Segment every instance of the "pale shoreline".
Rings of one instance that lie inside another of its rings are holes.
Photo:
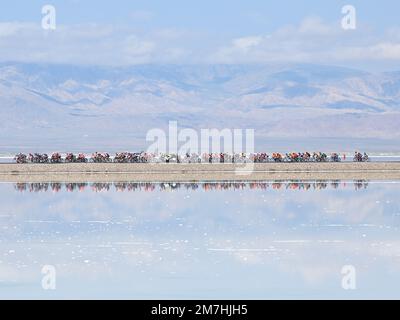
[[[172,163],[152,164],[148,163],[142,164],[93,163],[81,164],[77,163],[71,164],[0,164],[0,182],[117,182],[153,182],[174,181],[178,182],[185,181],[190,182],[213,181],[250,181],[283,180],[400,180],[400,162],[369,162],[367,163],[267,163],[250,165],[225,163],[205,164],[176,164]]]

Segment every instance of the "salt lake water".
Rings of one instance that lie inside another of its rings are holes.
[[[82,183],[78,184],[42,183],[0,183],[0,298],[70,298],[203,299],[332,298],[400,298],[400,184],[396,182],[364,181],[323,181],[297,182],[268,181],[237,183]],[[45,290],[43,266],[51,266],[55,272],[55,290]],[[346,282],[347,270],[352,270],[350,282]]]

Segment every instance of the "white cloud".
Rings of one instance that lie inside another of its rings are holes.
[[[18,34],[18,32],[24,29],[32,27],[32,24],[21,23],[17,22],[0,22],[0,38],[14,36]]]
[[[38,24],[15,22],[0,22],[0,61],[42,62],[50,63],[124,65],[142,63],[253,63],[286,62],[345,63],[351,65],[356,61],[363,60],[375,63],[400,60],[400,28],[390,28],[378,36],[363,27],[352,31],[346,31],[341,28],[340,21],[325,24],[319,17],[308,17],[296,25],[284,26],[268,34],[248,35],[230,39],[221,44],[220,36],[175,28],[163,28],[144,31],[122,26],[90,24],[80,25],[58,25],[56,31],[43,31]],[[152,13],[138,11],[131,14],[132,18],[152,19]]]
[[[154,50],[155,46],[153,42],[140,39],[137,35],[132,35],[127,37],[124,41],[124,48],[126,53],[130,55],[137,56],[149,54]]]
[[[366,58],[374,59],[372,58],[379,59],[389,59],[400,60],[400,43],[383,42],[385,43],[380,43],[373,46],[369,48],[371,55]]]
[[[296,28],[298,32],[299,33],[307,35],[326,35],[328,36],[339,33],[340,28],[338,28],[338,25],[332,25],[324,24],[322,20],[320,18],[316,17],[308,17],[301,21],[301,22],[298,28]]]
[[[354,61],[358,60],[371,61],[379,61],[400,60],[400,43],[388,42],[383,42],[364,46],[352,46],[337,48],[337,50],[331,53],[330,58],[336,61],[352,60]]]
[[[44,31],[36,24],[4,23],[0,25],[0,61],[40,62],[47,63],[88,64],[113,65],[121,65],[153,62],[159,60],[169,60],[169,54],[172,61],[184,51],[179,46],[179,34],[170,30],[160,30],[156,33],[150,34],[144,34],[128,28],[105,25],[90,24],[69,26],[59,25],[55,31]]]
[[[233,46],[237,48],[246,51],[250,49],[259,45],[263,41],[263,37],[259,36],[254,36],[250,37],[246,37],[235,39],[233,41]]]
[[[298,26],[293,25],[285,26],[266,36],[258,35],[233,39],[230,44],[219,47],[210,56],[210,62],[246,63],[292,62],[330,63],[334,62],[349,63],[363,59],[367,61],[388,60],[400,60],[400,30],[392,29],[379,37],[375,36],[360,27],[356,30],[348,31],[342,29],[339,22],[330,24],[324,23],[321,19],[314,17],[304,19]],[[395,42],[396,36],[399,41]]]

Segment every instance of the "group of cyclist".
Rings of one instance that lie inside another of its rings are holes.
[[[190,163],[245,163],[250,162],[257,163],[280,162],[339,162],[346,159],[346,155],[339,156],[339,153],[333,153],[329,156],[323,152],[293,152],[284,154],[280,153],[272,153],[271,156],[265,152],[248,154],[244,153],[205,153],[201,156],[194,153],[186,153],[185,155],[171,154],[152,154],[144,152],[135,153],[123,152],[116,153],[113,158],[107,153],[94,152],[89,159],[82,152],[76,155],[72,153],[67,153],[64,158],[59,152],[55,152],[50,157],[46,154],[35,153],[26,155],[21,153],[16,155],[14,159],[18,164],[29,163],[85,163],[89,162],[94,163]],[[353,162],[364,162],[369,161],[369,156],[364,152],[363,154],[356,151],[353,158]]]

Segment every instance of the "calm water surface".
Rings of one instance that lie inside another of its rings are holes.
[[[0,298],[140,298],[153,299],[228,298],[254,299],[280,298],[400,298],[400,184],[394,182],[336,181],[301,183],[294,182],[169,184],[106,183],[66,184],[51,183],[39,184],[0,184]],[[54,266],[56,273],[56,290],[42,289],[42,268],[46,265]],[[355,290],[345,290],[342,286],[342,267],[349,264],[355,268]]]

